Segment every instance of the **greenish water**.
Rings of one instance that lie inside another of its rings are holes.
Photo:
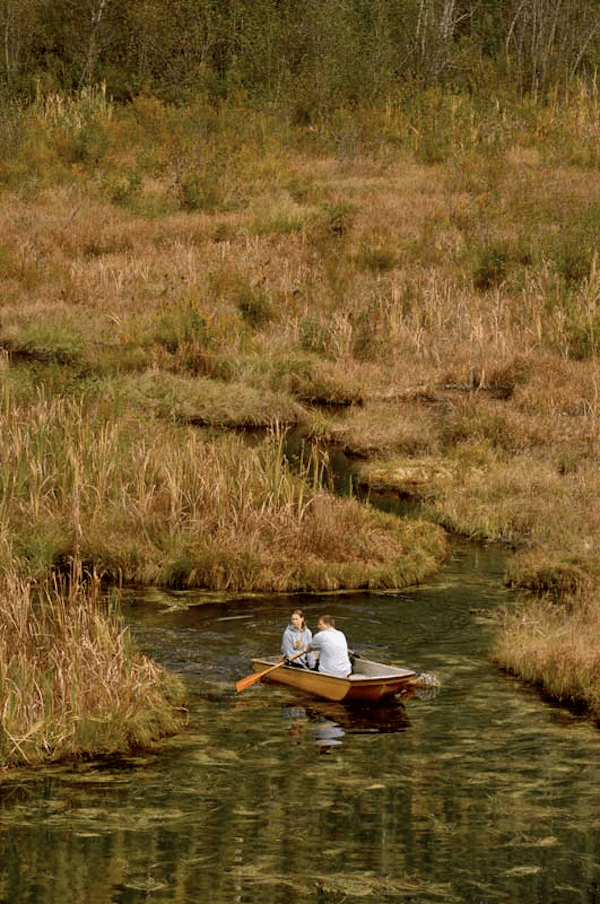
[[[143,649],[185,677],[190,689],[190,720],[187,732],[149,756],[2,777],[0,784],[0,902],[62,904],[234,902],[348,904],[360,902],[508,902],[520,904],[593,904],[600,879],[600,733],[594,726],[542,701],[535,691],[496,671],[486,656],[494,622],[471,615],[469,610],[493,608],[507,601],[501,581],[502,557],[494,549],[458,546],[451,564],[432,585],[401,594],[355,594],[300,598],[312,626],[324,610],[334,614],[352,646],[367,656],[437,674],[442,688],[384,708],[374,715],[301,697],[272,685],[260,685],[236,696],[233,682],[250,671],[251,655],[274,653],[296,597],[258,597],[226,603],[195,594],[131,596],[124,610]]]

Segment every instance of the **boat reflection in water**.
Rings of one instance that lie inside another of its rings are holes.
[[[352,734],[363,733],[390,733],[404,731],[410,727],[410,722],[403,703],[394,699],[376,706],[362,706],[322,701],[307,701],[287,702],[282,705],[282,717],[288,722],[290,735],[298,744],[307,731],[311,733],[315,746],[326,753],[333,747],[340,746],[346,733]]]

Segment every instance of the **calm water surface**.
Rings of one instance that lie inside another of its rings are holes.
[[[501,555],[492,549],[457,546],[452,562],[434,584],[401,594],[366,594],[300,598],[312,627],[322,611],[334,614],[351,645],[366,656],[436,674],[442,688],[383,708],[374,716],[336,704],[320,704],[274,686],[258,685],[239,696],[233,682],[250,671],[251,656],[277,652],[281,632],[298,597],[256,598],[183,607],[206,596],[150,594],[129,599],[125,613],[143,649],[185,678],[191,690],[189,730],[150,756],[50,770],[41,777],[23,772],[0,782],[0,901],[15,904],[174,902],[231,902],[353,904],[360,902],[510,902],[514,904],[600,904],[600,732],[593,726],[543,702],[535,691],[496,671],[486,656],[494,623],[469,612],[505,604]]]

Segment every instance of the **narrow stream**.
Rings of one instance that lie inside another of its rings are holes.
[[[91,904],[153,902],[255,902],[263,904],[357,904],[361,902],[510,902],[514,904],[594,904],[600,879],[600,733],[595,726],[541,700],[536,691],[494,669],[487,656],[494,620],[470,613],[505,605],[508,595],[502,584],[503,554],[494,548],[457,544],[451,563],[434,583],[408,592],[296,597],[255,597],[226,602],[197,594],[142,593],[127,598],[124,612],[143,650],[184,677],[191,691],[189,729],[150,755],[5,776],[0,784],[0,901],[12,904]],[[303,604],[311,627],[321,612],[331,612],[355,649],[367,657],[435,673],[442,688],[381,708],[375,715],[302,697],[274,685],[259,685],[236,696],[233,682],[249,672],[252,655],[275,653],[292,606]]]

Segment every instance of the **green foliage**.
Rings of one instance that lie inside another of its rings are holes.
[[[475,288],[483,291],[500,286],[505,281],[507,274],[507,242],[501,241],[483,247],[480,251],[479,259],[474,268],[473,275],[473,281]]]
[[[197,299],[193,296],[187,296],[183,299],[166,304],[156,319],[154,330],[154,340],[164,347],[172,354],[184,346],[198,346],[204,349],[210,349],[215,347],[217,335],[211,318],[206,311],[201,308]]]
[[[450,156],[452,149],[452,120],[450,111],[443,94],[437,93],[431,96],[423,95],[424,109],[420,110],[415,125],[416,138],[415,143],[415,151],[417,159],[421,162],[429,165],[445,162]]]
[[[577,473],[583,457],[579,452],[572,450],[564,450],[558,456],[556,462],[556,466],[558,473],[562,476],[571,475]]]
[[[81,163],[87,166],[96,165],[106,154],[109,148],[109,139],[106,131],[98,121],[86,121],[80,128],[68,135],[64,145],[64,151],[68,163]]]
[[[222,195],[216,176],[209,171],[195,170],[188,170],[180,175],[177,183],[179,202],[182,208],[189,212],[212,212],[220,208],[223,202]]]
[[[308,218],[308,214],[300,208],[295,208],[292,206],[282,207],[283,208],[258,213],[255,218],[253,225],[252,230],[255,235],[287,235],[295,233],[301,233],[306,226]]]
[[[318,354],[324,354],[328,351],[331,339],[331,327],[320,320],[312,316],[303,319],[300,325],[300,343],[302,350],[307,351],[314,352]]]
[[[286,189],[293,200],[297,204],[306,204],[314,202],[318,199],[318,192],[313,181],[309,178],[296,175],[290,179],[286,184]]]
[[[50,573],[61,565],[74,551],[74,538],[61,522],[51,517],[39,517],[36,521],[36,531],[29,534],[24,532],[15,538],[14,551],[18,558],[26,563],[27,571],[37,580],[43,579]]]
[[[27,322],[20,331],[18,339],[12,340],[8,339],[3,343],[13,356],[32,363],[64,365],[76,366],[81,364],[83,359],[83,353],[81,334],[76,323],[68,317],[63,317],[51,322],[43,319]]]
[[[511,276],[532,264],[532,255],[527,244],[507,239],[498,239],[478,245],[475,249],[475,263],[473,267],[473,285],[480,291],[486,291],[500,286]]]
[[[366,305],[360,309],[353,320],[353,330],[352,353],[356,359],[362,361],[375,360],[382,344],[382,335],[378,315],[372,306]]]
[[[95,166],[104,158],[110,149],[109,126],[112,110],[103,85],[98,88],[83,89],[74,95],[52,94],[45,96],[38,94],[33,110],[37,123],[43,123],[53,136],[55,145],[60,156],[67,164],[81,164],[85,166]]]
[[[252,284],[248,276],[234,271],[221,270],[212,276],[210,284],[211,292],[220,300],[236,308],[244,322],[252,329],[259,329],[265,326],[275,318],[275,310],[269,293],[260,286]]]
[[[359,269],[376,272],[384,272],[392,270],[397,266],[398,260],[397,250],[391,243],[391,239],[382,238],[379,241],[371,242],[365,239],[361,240],[356,257],[356,263]]]
[[[455,406],[451,416],[445,425],[443,433],[443,440],[448,449],[465,444],[476,449],[478,445],[491,449],[513,451],[516,443],[516,438],[508,423],[504,412],[489,408],[484,401],[479,401],[475,396],[470,396]]]
[[[595,72],[599,53],[594,0],[570,0],[539,9],[533,0],[514,5],[488,1],[470,8],[432,2],[363,3],[351,0],[288,3],[266,0],[197,3],[190,0],[152,0],[99,4],[94,16],[85,5],[68,0],[26,0],[9,6],[2,23],[3,57],[0,80],[9,91],[31,98],[38,83],[47,91],[70,93],[105,82],[108,95],[123,104],[145,91],[177,104],[198,97],[216,104],[244,99],[260,105],[276,105],[298,128],[312,127],[337,109],[382,104],[398,88],[409,96],[418,87],[465,89],[473,95],[496,92],[501,85],[529,97],[570,86],[575,75]],[[417,125],[417,152],[423,162],[438,162],[448,156],[447,110],[432,105]],[[341,154],[349,155],[362,143],[357,132],[339,132]]]
[[[236,305],[243,320],[253,329],[259,329],[265,326],[274,319],[274,309],[268,293],[259,287],[252,286],[248,280],[241,280],[236,295]]]
[[[549,243],[548,251],[557,272],[568,288],[577,288],[589,277],[600,250],[600,205],[593,204],[565,219],[563,226]]]
[[[581,298],[577,299],[567,294],[564,306],[565,333],[569,355],[575,360],[589,360],[600,356],[600,312],[596,309],[595,305],[591,308],[584,308],[581,304]]]
[[[102,181],[103,192],[107,195],[110,201],[125,207],[130,206],[138,200],[142,193],[142,176],[139,169],[124,166],[115,168],[108,170]]]
[[[21,152],[24,139],[23,118],[21,109],[15,98],[11,97],[8,92],[0,91],[0,161],[5,161],[13,159]],[[0,179],[2,176],[2,166],[0,162]]]
[[[314,241],[318,243],[334,241],[347,237],[352,229],[357,211],[355,205],[347,202],[325,204],[314,218],[311,230],[311,235]]]

